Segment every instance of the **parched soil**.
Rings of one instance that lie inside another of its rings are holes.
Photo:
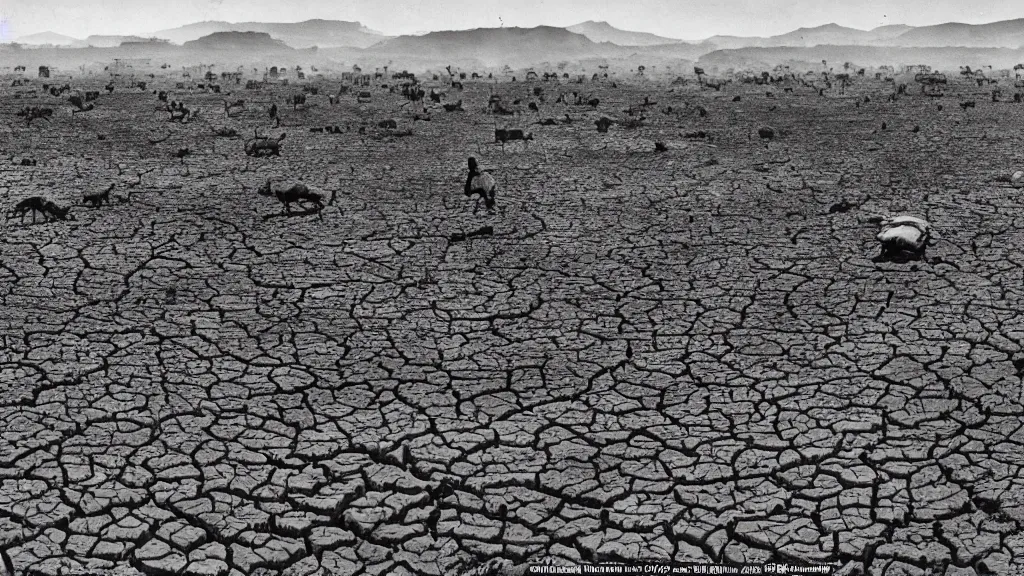
[[[539,117],[572,118],[573,124],[535,126],[536,114],[497,118],[497,126],[533,130],[534,142],[493,146],[494,117],[483,112],[492,84],[466,84],[463,112],[432,111],[430,121],[414,121],[400,97],[375,89],[373,103],[360,105],[351,93],[331,108],[323,90],[306,112],[283,104],[295,86],[223,95],[171,94],[201,115],[186,124],[169,123],[154,94],[123,88],[100,96],[94,111],[72,115],[65,100],[4,87],[0,139],[10,161],[0,168],[2,208],[34,194],[74,207],[69,222],[0,222],[0,549],[6,569],[20,575],[95,572],[198,575],[455,574],[533,561],[584,562],[619,560],[830,563],[845,575],[1020,574],[1024,563],[1024,438],[1021,391],[1024,368],[1024,193],[1002,180],[1020,168],[1024,104],[992,103],[985,90],[958,83],[941,99],[912,94],[890,104],[891,85],[863,79],[843,95],[732,85],[719,92],[637,82],[609,85],[500,84],[496,90],[527,105],[535,85],[548,92]],[[939,234],[921,262],[879,262],[872,214],[925,216]],[[285,216],[277,200],[254,192],[269,177],[303,181],[326,196],[322,213]],[[462,190],[469,155],[495,171],[498,212],[476,212]],[[286,133],[279,158],[248,158],[242,148],[257,126],[266,137]],[[624,108],[651,98],[643,127],[596,133],[597,118],[629,119]],[[601,99],[598,109],[550,104],[573,89]],[[51,105],[54,118],[27,124],[13,113],[26,105]],[[113,184],[111,203],[89,209],[80,197]],[[225,117],[221,99],[246,99],[246,109]],[[400,137],[376,126],[390,117],[413,135]],[[274,128],[265,110],[276,97],[282,126]],[[217,126],[235,127],[243,139],[214,138]],[[341,126],[342,134],[309,133],[327,124]]]

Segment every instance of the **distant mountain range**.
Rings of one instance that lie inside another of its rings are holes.
[[[309,20],[296,23],[266,23],[252,22],[234,23],[218,21],[207,21],[155,32],[150,35],[180,44],[219,32],[261,32],[270,34],[274,39],[281,40],[290,47],[300,49],[312,47],[337,47],[342,46],[365,48],[389,38],[379,33],[368,29],[358,22],[353,22],[326,20]]]
[[[840,26],[836,24],[829,24],[811,28],[801,28],[785,34],[769,37],[714,36],[705,40],[704,44],[714,45],[717,49],[735,49],[753,47],[805,47],[821,45],[886,45],[914,28],[908,26],[899,25],[882,27],[867,31]]]
[[[894,39],[896,45],[910,47],[931,47],[935,46],[985,48],[1018,48],[1024,45],[1024,18],[979,25],[950,23],[911,29]]]
[[[396,60],[405,56],[413,56],[424,59],[463,61],[475,61],[490,67],[509,65],[514,67],[530,65],[545,61],[573,61],[585,58],[616,56],[622,48],[612,44],[598,44],[580,34],[576,34],[563,28],[540,26],[533,28],[497,28],[462,31],[433,32],[420,36],[403,36],[383,41],[366,50],[373,55],[390,57]]]
[[[969,54],[1015,58],[1012,52],[1024,45],[1024,18],[979,25],[953,23],[920,27],[895,25],[863,30],[828,24],[768,37],[714,36],[695,44],[653,34],[619,29],[606,22],[587,21],[570,27],[498,28],[430,32],[422,35],[385,36],[356,22],[316,20],[293,23],[237,23],[208,21],[137,36],[91,36],[83,40],[48,32],[17,38],[18,45],[122,50],[121,42],[132,43],[122,49],[142,50],[168,57],[183,46],[190,55],[202,50],[213,50],[222,56],[231,53],[231,58],[259,59],[262,54],[317,48],[319,56],[337,62],[383,65],[394,62],[396,67],[435,67],[450,64],[475,67],[530,66],[552,67],[563,62],[603,62],[620,60],[660,66],[664,69],[685,69],[685,61],[749,63],[776,64],[797,56],[812,63],[840,53],[852,55],[846,60],[861,65],[904,64],[906,58],[917,58],[912,63],[931,63],[929,54],[944,62],[956,58],[955,49],[978,49]],[[151,41],[153,37],[174,43],[161,46]],[[854,50],[858,47],[878,50]]]
[[[81,40],[68,36],[48,31],[29,35],[16,38],[18,43],[26,45],[43,45],[66,46],[71,46],[82,42]]]
[[[183,47],[193,51],[211,50],[224,51],[249,51],[272,52],[287,52],[296,50],[282,41],[272,38],[270,34],[262,32],[239,32],[229,31],[227,32],[215,32],[197,39],[184,42]]]
[[[588,21],[573,26],[565,27],[568,31],[585,36],[594,42],[601,43],[607,42],[623,46],[648,46],[681,42],[679,40],[642,32],[635,32],[618,29],[605,22]]]

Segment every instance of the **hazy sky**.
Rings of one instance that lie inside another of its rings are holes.
[[[961,0],[633,0],[157,0],[0,0],[0,35],[6,39],[48,30],[80,38],[93,34],[139,34],[205,20],[294,22],[314,18],[354,20],[389,35],[482,27],[554,25],[565,26],[588,20],[605,20],[617,27],[684,39],[701,39],[715,34],[770,35],[831,22],[863,29],[889,24],[929,25],[951,21],[977,23],[1024,17],[1024,4],[1017,0],[988,0],[984,2]]]

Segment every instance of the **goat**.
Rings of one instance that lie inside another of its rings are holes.
[[[8,213],[7,219],[10,219],[20,214],[22,224],[27,213],[31,212],[33,217],[33,223],[36,223],[36,214],[37,212],[43,216],[45,222],[51,219],[56,220],[66,220],[70,210],[70,206],[62,208],[50,201],[38,196],[34,196],[25,199],[17,203]]]
[[[17,116],[26,118],[27,124],[30,125],[32,120],[39,119],[45,120],[49,123],[49,117],[53,115],[53,110],[49,108],[43,108],[34,106],[25,108],[18,112]]]
[[[225,100],[223,101],[226,115],[230,116],[231,112],[233,108],[237,108],[244,109],[244,100],[240,99],[232,103]]]
[[[69,98],[69,102],[76,107],[76,110],[72,110],[73,115],[79,112],[85,112],[90,111],[94,109],[94,104],[90,103],[87,105],[84,104],[82,99],[79,95],[74,95]]]
[[[287,188],[274,188],[269,177],[263,185],[257,191],[258,194],[264,196],[274,196],[282,203],[287,214],[291,214],[291,209],[290,207],[293,202],[310,202],[314,205],[318,215],[322,218],[322,211],[324,207],[322,194],[310,191],[306,185],[300,182]]]
[[[256,132],[254,139],[249,141],[244,144],[245,155],[258,157],[263,156],[280,156],[280,143],[285,138],[286,134],[282,133],[276,140],[258,136]]]
[[[480,170],[475,158],[469,157],[468,164],[469,169],[464,189],[465,196],[470,197],[477,194],[479,197],[474,208],[474,214],[477,210],[479,205],[479,199],[483,199],[488,212],[493,212],[495,206],[496,190],[496,183],[494,178],[487,172]]]
[[[83,204],[90,205],[95,208],[100,207],[105,202],[109,204],[110,202],[110,193],[114,188],[116,184],[111,184],[108,188],[101,192],[83,195]]]
[[[524,146],[528,146],[528,141],[533,140],[533,133],[524,133],[524,131],[520,129],[495,129],[495,143],[500,143],[503,149],[506,142],[519,140],[524,142]]]
[[[184,124],[191,114],[190,110],[184,107],[183,103],[179,102],[174,102],[172,101],[167,110],[170,114],[170,121],[172,122],[177,121]]]

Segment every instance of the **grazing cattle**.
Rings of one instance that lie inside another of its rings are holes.
[[[225,113],[230,116],[232,109],[238,108],[243,110],[245,105],[244,100],[237,100],[234,102],[229,102],[226,100],[224,100]]]
[[[397,121],[393,119],[381,120],[383,121],[378,122],[378,127],[383,129],[390,130],[396,130],[398,126],[397,125]]]
[[[31,124],[32,120],[38,119],[42,119],[48,122],[53,113],[53,110],[49,108],[43,108],[36,106],[24,108],[17,113],[17,116],[26,118],[27,125]]]
[[[512,141],[522,141],[526,147],[529,141],[533,140],[533,136],[532,133],[525,133],[520,129],[495,129],[495,143],[500,143],[503,150],[505,143]]]
[[[324,207],[322,194],[310,191],[306,185],[300,182],[287,188],[278,188],[272,185],[271,180],[267,179],[264,185],[259,188],[257,193],[263,196],[274,196],[282,203],[287,214],[291,214],[291,203],[298,203],[309,202],[313,204],[318,216],[322,217],[321,213]]]
[[[463,111],[462,103],[461,99],[456,102],[457,103],[451,104],[446,103],[443,106],[446,112]]]
[[[276,139],[271,139],[267,137],[260,137],[257,132],[254,139],[245,143],[244,148],[246,155],[255,157],[270,156],[280,156],[280,144],[287,134],[283,133]]]
[[[613,124],[612,120],[606,117],[603,117],[595,122],[595,124],[599,133],[608,133],[609,127]]]
[[[69,98],[69,102],[77,109],[71,111],[73,115],[79,112],[85,112],[90,111],[94,109],[94,104],[91,103],[87,105],[85,105],[82,98],[78,95],[74,95]]]

